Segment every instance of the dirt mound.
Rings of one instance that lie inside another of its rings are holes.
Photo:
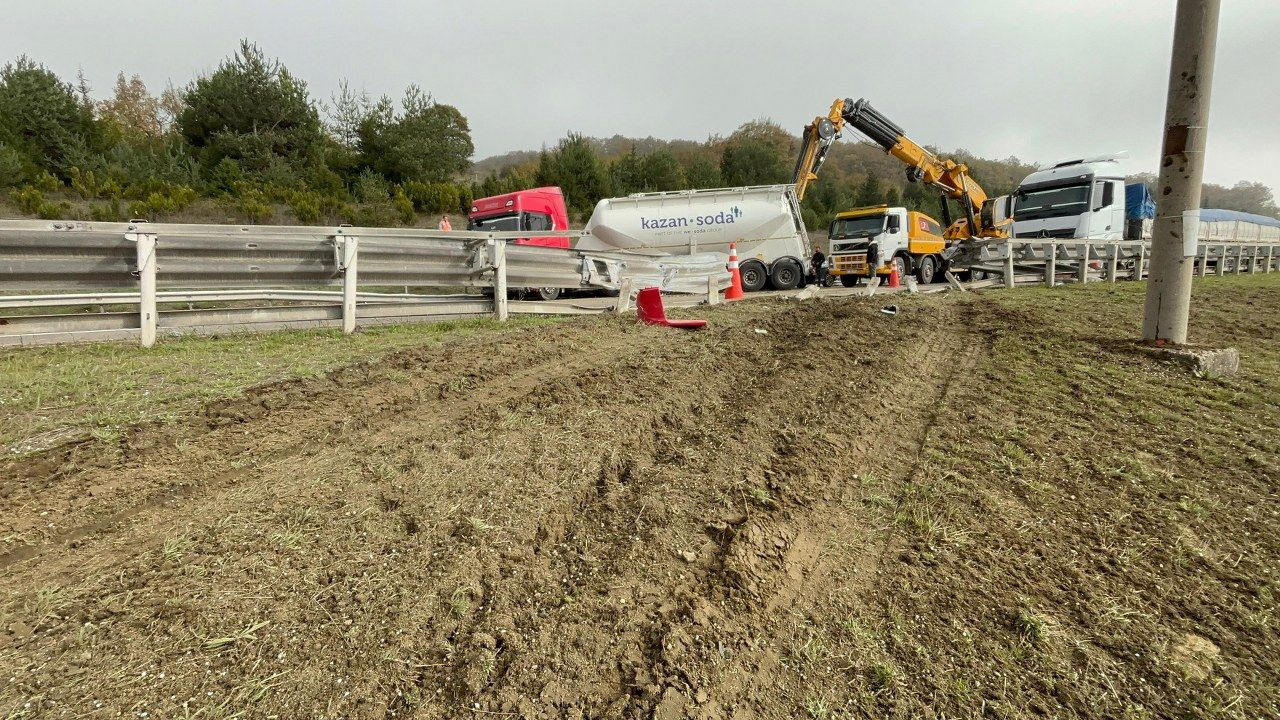
[[[348,367],[321,379],[265,386],[173,425],[140,428],[117,443],[93,442],[9,465],[0,494],[0,535],[21,539],[5,558],[0,643],[0,713],[50,716],[245,717],[811,717],[957,714],[1114,716],[1127,705],[1166,709],[1213,696],[1217,673],[1257,688],[1276,680],[1258,665],[1276,652],[1241,649],[1242,615],[1223,608],[1241,596],[1200,598],[1218,656],[1176,649],[1169,612],[1137,604],[1133,592],[1166,592],[1153,560],[1127,543],[1165,529],[1152,518],[1122,542],[1071,507],[1100,512],[1104,490],[1054,463],[1039,467],[1016,429],[1044,418],[992,393],[990,378],[1068,366],[1083,351],[1118,357],[1072,336],[1027,365],[1007,365],[1006,346],[1039,330],[1044,317],[975,299],[912,299],[892,318],[860,301],[756,302],[715,310],[710,330],[690,334],[601,317],[401,352],[376,365]],[[1244,569],[1196,574],[1194,564],[1242,562],[1209,526],[1181,523],[1213,553],[1166,571],[1172,580],[1268,582],[1255,564],[1277,557],[1275,540],[1252,540]],[[1074,392],[1067,377],[1045,397],[1066,404]],[[1184,655],[1211,669],[1203,677],[1178,669]],[[1129,489],[1116,508],[1158,501]],[[1115,566],[1111,581],[1086,588],[1106,562]],[[1125,361],[1134,372],[1154,372],[1151,359]],[[1258,632],[1275,641],[1275,626],[1260,614]],[[1092,541],[1089,562],[1065,560]],[[1115,687],[1126,671],[1145,684]],[[1060,473],[1052,488],[1040,471]]]

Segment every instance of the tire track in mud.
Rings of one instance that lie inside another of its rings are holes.
[[[321,513],[315,545],[271,582],[250,571],[263,557],[245,558],[250,573],[194,581],[197,588],[252,580],[278,599],[271,612],[282,638],[263,638],[259,657],[219,656],[209,661],[219,673],[194,689],[227,693],[277,647],[306,664],[254,714],[473,717],[476,710],[539,717],[745,717],[768,703],[784,631],[779,620],[827,581],[832,561],[873,567],[880,554],[867,520],[841,503],[854,472],[870,464],[906,472],[955,361],[976,347],[963,329],[965,307],[930,302],[889,319],[861,303],[777,301],[717,311],[711,332],[688,335],[607,318],[525,337],[531,343],[465,343],[433,362],[416,352],[394,355],[386,365],[303,385],[297,396],[233,426],[190,429],[190,436],[238,448],[215,460],[174,506],[152,506],[70,551],[18,564],[10,586],[74,582],[93,573],[137,576],[125,586],[156,608],[173,579],[130,557],[166,541],[179,518],[207,523],[260,506],[289,517]],[[135,663],[143,649],[158,661],[190,658],[192,651],[166,641],[149,648],[146,633],[102,658],[107,665]],[[196,451],[169,458],[164,444],[128,460],[135,478],[210,456]],[[137,613],[94,598],[122,589],[108,578],[80,586],[94,623]],[[72,655],[75,638],[49,629],[50,636],[22,652],[55,669]],[[242,626],[257,617],[209,599],[196,606],[223,625]],[[828,535],[838,531],[867,542],[857,553],[833,558]],[[343,468],[353,477],[316,495],[314,480]],[[217,475],[245,457],[259,461],[230,482]],[[335,673],[366,703],[331,696]],[[366,498],[376,498],[369,521],[347,518]],[[228,427],[263,432],[260,444],[229,434]],[[312,636],[305,648],[285,644],[284,633]],[[876,425],[895,428],[887,434],[865,432]]]
[[[536,670],[554,658],[535,651],[522,669],[508,661],[487,688],[477,685],[466,670],[477,661],[474,649],[458,653],[448,671],[435,679],[452,687],[460,704],[486,698],[479,706],[493,712],[517,712],[524,717],[582,716],[682,717],[686,714],[745,717],[760,698],[760,684],[743,680],[774,670],[779,659],[768,641],[776,613],[796,602],[822,572],[822,542],[818,528],[839,526],[840,512],[822,501],[831,495],[812,459],[829,455],[856,467],[878,454],[904,455],[895,465],[908,475],[927,433],[930,408],[944,399],[957,365],[980,351],[979,345],[953,326],[956,317],[945,315],[895,351],[886,375],[852,396],[864,400],[895,396],[904,385],[923,390],[904,403],[873,402],[856,421],[895,430],[871,443],[829,445],[832,434],[849,429],[825,411],[830,402],[850,400],[845,392],[831,398],[832,362],[816,363],[807,358],[830,352],[830,343],[857,339],[859,325],[854,321],[834,336],[807,330],[798,338],[789,335],[747,360],[766,369],[758,382],[767,385],[787,377],[786,392],[773,394],[762,408],[747,408],[731,402],[723,426],[746,428],[734,447],[744,466],[764,467],[754,480],[774,496],[766,503],[740,497],[727,511],[702,524],[703,544],[688,563],[689,575],[646,604],[643,591],[632,592],[633,612],[625,621],[612,623],[620,646],[636,649],[594,678],[554,678]],[[552,515],[553,530],[539,529],[541,564],[528,575],[582,577],[573,558],[593,553],[582,549],[605,546],[603,564],[614,568],[594,583],[606,598],[616,598],[618,585],[637,585],[622,561],[632,553],[628,525],[654,489],[642,477],[665,465],[714,476],[716,467],[691,467],[673,449],[691,430],[677,421],[658,425],[656,447],[614,464],[581,501]],[[576,635],[599,636],[599,619],[610,615],[607,602],[568,622],[554,603],[517,623],[506,617],[494,627],[480,623],[471,632],[480,637],[481,654],[508,630],[521,624],[538,639],[522,643],[526,651]],[[841,324],[830,312],[805,312],[797,322],[802,328]],[[724,401],[739,397],[740,387],[701,384],[701,393],[718,393]],[[884,550],[868,545],[865,561],[873,567]],[[779,427],[805,427],[805,432],[778,431]],[[643,544],[661,540],[641,535]],[[740,358],[722,358],[730,367]],[[661,556],[645,558],[661,566]],[[489,605],[501,607],[501,596]],[[526,591],[539,585],[529,580]]]
[[[373,366],[365,365],[339,369],[320,382],[287,381],[251,389],[245,398],[213,403],[181,428],[141,428],[129,442],[139,444],[136,456],[113,457],[114,451],[94,442],[83,448],[60,449],[7,465],[8,481],[0,516],[58,517],[64,527],[0,555],[0,569],[33,558],[51,549],[79,543],[93,535],[156,509],[176,510],[176,505],[239,482],[262,481],[281,465],[313,453],[328,442],[354,447],[394,426],[401,438],[422,437],[487,405],[527,393],[545,381],[580,373],[603,362],[643,350],[613,337],[580,354],[530,365],[528,357],[509,353],[485,354],[487,348],[469,348],[478,365],[473,368],[423,358],[430,350],[400,351]],[[105,499],[106,511],[88,512],[87,495]],[[556,344],[536,337],[529,357],[536,357],[539,347]],[[434,379],[430,373],[443,364],[447,374]],[[163,439],[137,438],[149,432],[159,432]],[[47,455],[61,459],[69,468],[58,467]],[[200,469],[195,478],[186,474],[193,466]],[[186,442],[199,442],[197,447],[183,448]],[[58,469],[41,476],[51,464]],[[113,499],[124,507],[110,508]],[[372,380],[373,389],[360,388]]]

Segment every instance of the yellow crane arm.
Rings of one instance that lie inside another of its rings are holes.
[[[794,174],[797,200],[802,200],[809,183],[818,178],[818,172],[830,147],[840,136],[844,121],[842,114],[844,100],[835,100],[828,115],[816,117],[813,122],[805,127],[801,147]]]
[[[828,116],[816,118],[806,129],[796,169],[797,194],[802,196],[803,190],[815,178],[830,146],[848,123],[907,166],[907,179],[912,182],[923,182],[940,190],[948,197],[960,202],[967,216],[952,224],[945,235],[950,239],[965,239],[976,236],[1004,237],[1009,234],[1005,227],[1011,220],[1007,202],[993,202],[982,188],[969,176],[967,166],[948,159],[940,159],[905,135],[903,130],[877,111],[864,99],[857,100],[835,100]]]

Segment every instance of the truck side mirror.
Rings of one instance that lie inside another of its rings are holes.
[[[888,215],[888,233],[896,233],[901,229],[900,221],[900,217],[895,214]]]

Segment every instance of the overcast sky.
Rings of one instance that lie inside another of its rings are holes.
[[[1046,163],[1073,156],[1130,151],[1130,172],[1157,168],[1173,25],[1173,0],[1084,1],[978,0],[751,2],[548,0],[533,2],[395,0],[337,3],[236,0],[178,3],[167,0],[24,0],[5,3],[6,26],[0,49],[9,57],[27,53],[71,81],[81,67],[97,94],[108,92],[117,72],[138,73],[156,93],[170,80],[179,85],[213,68],[247,36],[309,83],[315,97],[327,100],[342,77],[374,94],[400,94],[409,83],[419,83],[439,100],[458,106],[470,121],[478,158],[514,149],[535,149],[573,130],[596,136],[621,135],[700,139],[729,132],[746,120],[768,116],[796,132],[837,97],[865,97],[921,143]],[[1225,0],[1222,5],[1205,180],[1226,184],[1249,178],[1280,188],[1280,3],[1276,0]]]

